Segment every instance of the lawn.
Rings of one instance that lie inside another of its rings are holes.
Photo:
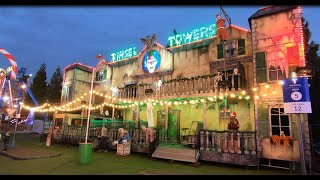
[[[94,152],[92,155],[92,163],[84,165],[79,163],[79,148],[76,146],[70,146],[69,150],[65,145],[54,144],[52,147],[46,147],[42,144],[39,143],[39,138],[37,135],[19,134],[17,136],[15,148],[41,149],[45,149],[49,151],[58,152],[62,154],[61,156],[51,158],[47,158],[26,160],[16,160],[0,155],[0,174],[5,175],[9,174],[14,175],[92,175],[137,175],[144,171],[157,170],[165,173],[167,171],[174,171],[182,174],[221,175],[285,175],[290,173],[288,171],[268,168],[260,168],[259,172],[256,168],[248,168],[241,166],[232,166],[228,165],[201,161],[200,167],[194,167],[189,163],[177,162],[172,164],[167,160],[155,159],[157,160],[149,160],[145,154],[137,153],[133,153],[129,156],[116,156],[116,152],[112,150],[104,153],[98,153]]]

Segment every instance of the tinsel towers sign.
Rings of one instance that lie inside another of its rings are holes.
[[[175,30],[173,36],[168,37],[168,47],[172,47],[190,43],[208,38],[210,38],[216,35],[216,24],[210,24],[212,25],[205,26],[198,28],[194,29],[191,31],[184,33],[177,33]]]
[[[113,53],[110,55],[111,57],[112,62],[116,62],[119,61],[129,58],[133,57],[138,55],[136,48],[137,47],[133,47],[123,50],[121,50],[117,52]]]

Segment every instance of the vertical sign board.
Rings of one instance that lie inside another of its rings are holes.
[[[284,106],[284,113],[292,114],[296,114],[298,127],[299,148],[300,154],[301,171],[303,175],[306,175],[305,154],[304,156],[304,146],[302,134],[302,129],[300,113],[312,113],[311,104],[310,99],[309,86],[307,78],[297,77],[299,78],[289,78],[285,79],[282,88],[283,88]]]
[[[284,106],[284,113],[312,113],[310,98],[309,87],[307,78],[297,77],[299,78],[288,78],[282,81],[284,82],[282,88],[283,88]]]

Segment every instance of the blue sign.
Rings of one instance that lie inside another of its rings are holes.
[[[283,88],[284,108],[285,113],[312,113],[311,108],[310,95],[309,90],[309,86],[307,78],[303,78],[299,77],[300,78],[288,78],[284,80],[283,79],[283,84],[282,88]]]
[[[144,57],[143,59],[142,66],[144,71],[150,73],[156,72],[154,71],[157,70],[160,66],[161,61],[160,54],[158,51],[154,50],[147,52]]]

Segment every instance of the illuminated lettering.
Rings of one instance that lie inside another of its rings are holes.
[[[168,39],[170,48],[171,47],[175,45],[173,44],[175,41],[175,36],[170,36]]]
[[[171,47],[191,43],[195,41],[198,41],[203,39],[210,38],[216,35],[216,24],[212,24],[210,25],[201,27],[185,33],[178,34],[168,37],[168,46]]]
[[[116,53],[112,53],[111,56],[112,63],[113,62],[117,61],[116,60]]]
[[[198,41],[200,38],[199,29],[194,29],[193,34],[193,41]]]
[[[192,42],[192,38],[193,32],[184,34],[183,33],[184,37],[184,43],[187,44],[191,42]]]
[[[110,55],[112,62],[120,61],[124,59],[130,58],[136,56],[137,56],[138,52],[137,54],[136,47],[132,47],[130,48],[116,52],[117,53],[113,53]]]
[[[206,37],[207,31],[207,27],[201,27],[200,30],[200,37],[201,39],[206,38],[208,37]]]
[[[124,59],[124,51],[120,51],[118,52],[117,53],[117,61]]]
[[[178,34],[177,34],[175,39],[176,45],[180,45],[182,41],[183,37],[182,39],[182,35]]]

